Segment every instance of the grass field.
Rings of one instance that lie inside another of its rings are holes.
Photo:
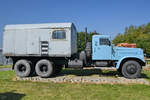
[[[144,85],[119,85],[97,84],[80,84],[62,83],[42,83],[38,82],[18,81],[12,81],[12,79],[15,75],[16,74],[12,71],[2,71],[4,72],[0,72],[0,100],[150,100],[150,86]],[[142,72],[145,78],[150,81],[150,72],[149,70],[145,70]],[[79,73],[75,73],[73,74],[77,74]],[[108,70],[107,73],[109,73]]]
[[[7,65],[3,66],[0,66],[0,68],[11,68],[13,66],[11,65]]]

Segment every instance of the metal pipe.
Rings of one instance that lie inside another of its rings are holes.
[[[85,29],[85,46],[86,48],[87,38],[87,26]]]

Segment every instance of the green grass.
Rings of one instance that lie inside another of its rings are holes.
[[[0,68],[11,68],[13,66],[11,65],[7,65],[3,66],[5,65],[0,65]]]
[[[150,86],[144,85],[120,85],[96,84],[80,84],[62,83],[57,83],[59,84],[53,83],[31,82],[25,81],[12,81],[12,79],[15,75],[16,74],[12,71],[2,71],[4,72],[0,72],[0,100],[150,100]],[[103,75],[113,76],[114,75],[112,71],[105,71],[101,72],[92,70],[94,72],[90,72],[90,70],[88,70],[81,72],[78,70],[75,71],[71,70],[71,73],[69,70],[65,70],[61,73],[76,75],[85,75],[89,76],[93,74],[101,73]],[[144,70],[142,75],[148,80],[150,80],[150,71],[148,70]]]

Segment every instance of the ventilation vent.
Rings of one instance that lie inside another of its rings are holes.
[[[41,41],[41,55],[46,55],[44,56],[48,55],[48,48],[49,46],[48,41]]]

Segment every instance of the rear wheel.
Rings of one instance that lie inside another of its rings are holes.
[[[14,67],[15,73],[16,71],[17,76],[22,77],[26,77],[30,75],[31,73],[31,66],[29,62],[29,61],[22,59],[24,60],[19,60],[15,63]]]
[[[131,79],[140,77],[141,75],[141,68],[142,68],[140,64],[137,62],[133,60],[132,60],[125,62],[122,67],[122,70],[121,71],[123,76],[127,78],[131,78]]]
[[[44,59],[42,60],[41,60],[36,63],[35,70],[38,76],[39,75],[41,77],[45,78],[49,77],[53,74],[54,70],[53,63],[48,60]]]

